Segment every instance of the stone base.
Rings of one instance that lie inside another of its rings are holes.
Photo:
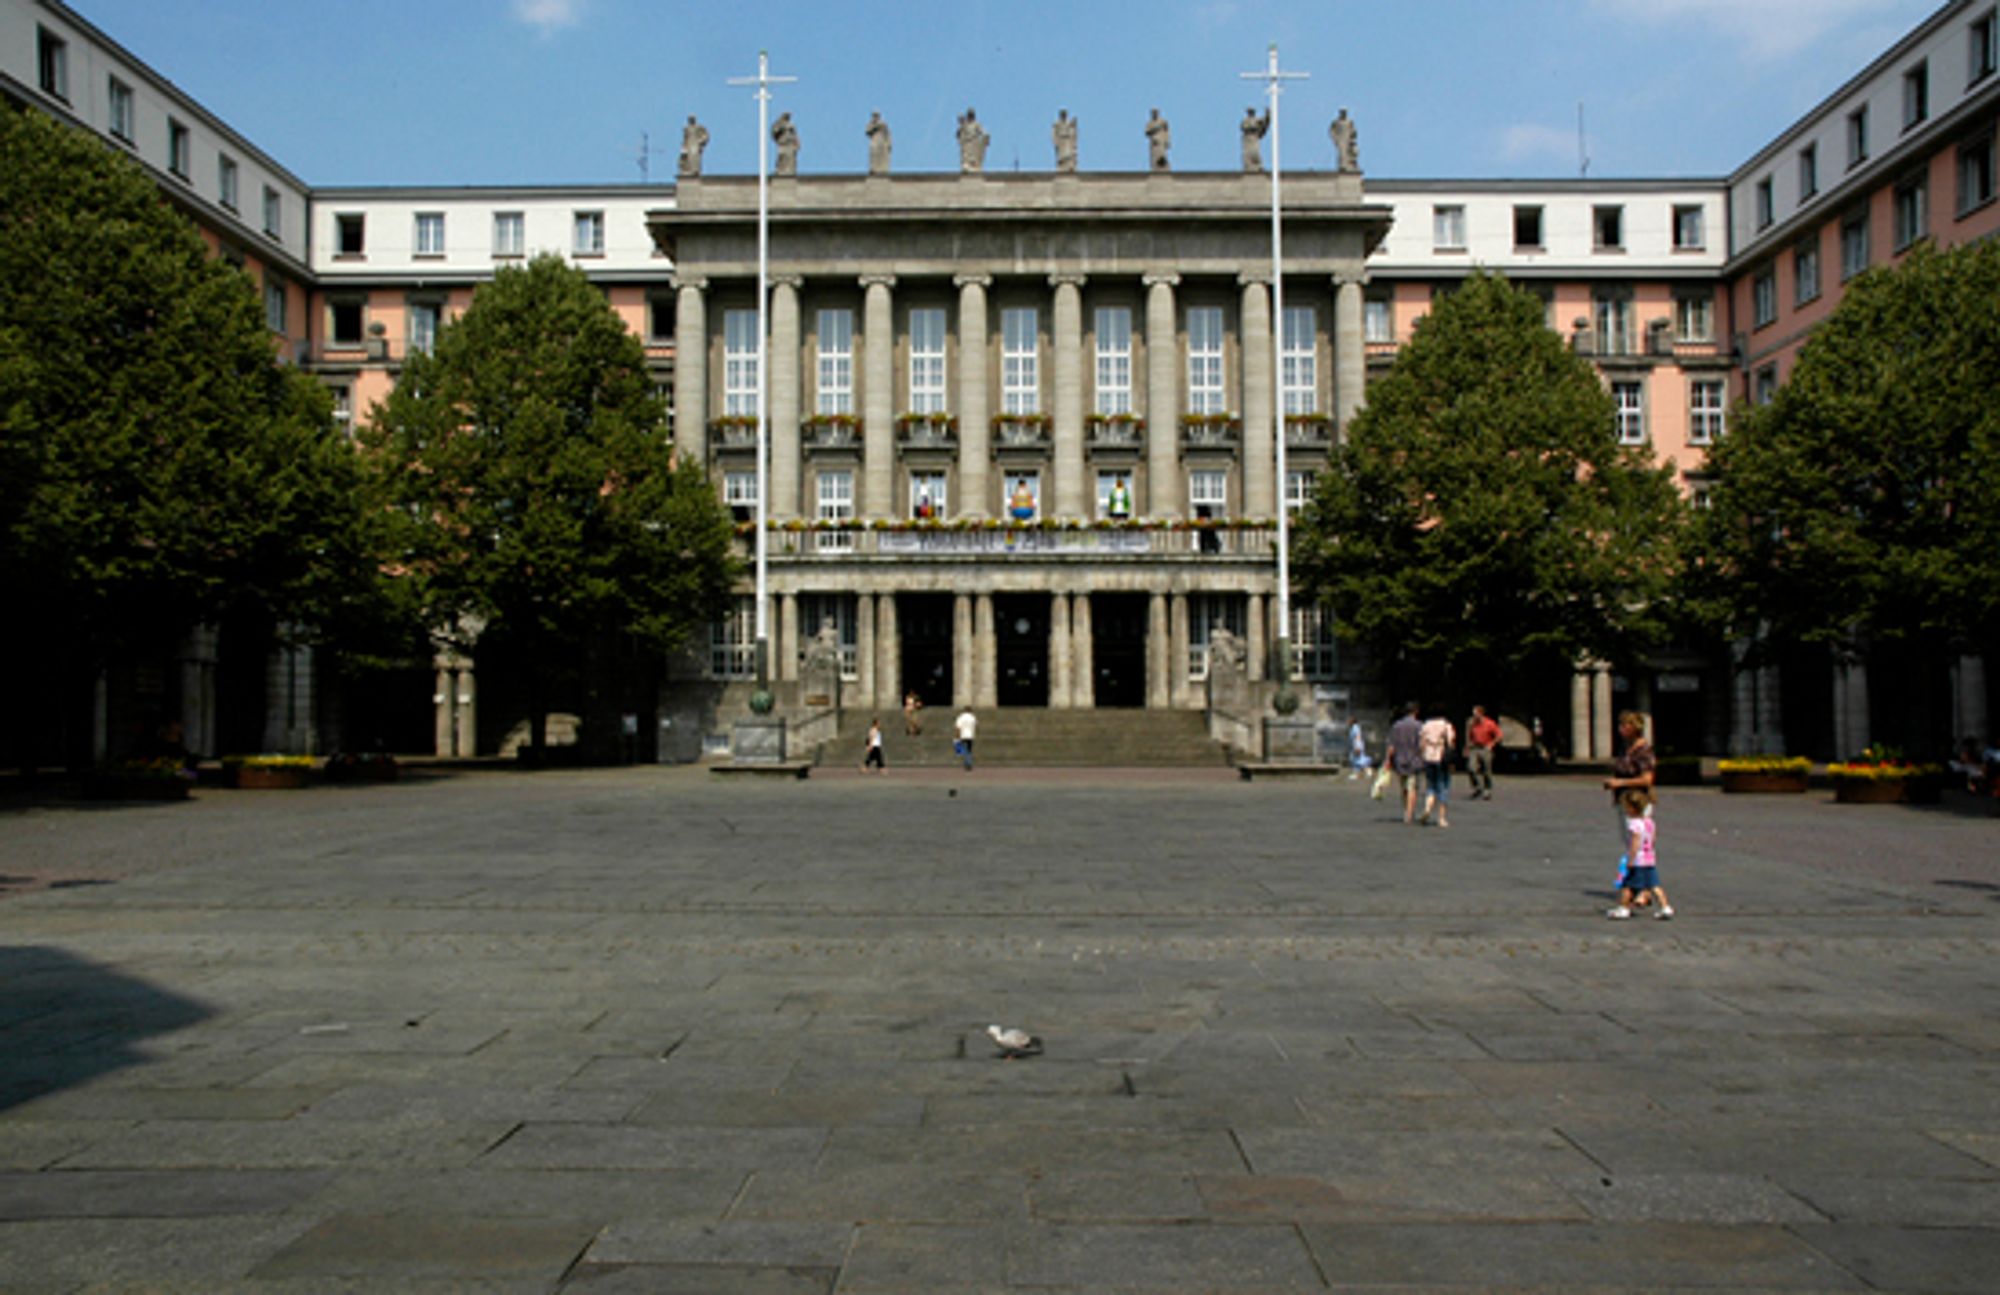
[[[780,765],[786,760],[786,723],[782,717],[752,716],[737,720],[731,726],[731,765]]]
[[[809,777],[811,766],[809,762],[799,761],[774,761],[763,763],[743,763],[721,762],[709,766],[710,773],[724,775],[740,775],[795,778],[801,780]]]
[[[1240,764],[1236,766],[1242,779],[1248,782],[1257,778],[1282,777],[1343,777],[1347,771],[1344,766],[1325,763],[1280,763],[1258,762]]]
[[[232,784],[239,789],[300,789],[306,785],[307,775],[306,770],[293,768],[263,768],[244,767],[233,770]]]
[[[1310,719],[1284,717],[1263,719],[1264,754],[1266,763],[1272,765],[1302,765],[1313,766],[1317,764],[1316,725]]]

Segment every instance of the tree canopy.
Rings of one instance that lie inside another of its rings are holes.
[[[732,524],[699,467],[676,463],[640,345],[581,271],[547,255],[501,272],[478,290],[464,315],[441,327],[433,354],[415,353],[365,434],[398,512],[398,569],[430,625],[470,640],[504,639],[537,664],[530,680],[571,669],[605,636],[626,636],[662,657],[721,610],[735,573]],[[537,746],[541,738],[541,706],[530,716]]]
[[[171,644],[187,627],[245,612],[310,630],[334,619],[370,578],[369,540],[355,448],[334,424],[329,397],[315,381],[280,362],[255,289],[244,272],[214,258],[188,220],[168,206],[147,174],[96,139],[34,112],[0,109],[0,595],[14,614],[81,667]]]
[[[1299,524],[1293,559],[1300,586],[1334,612],[1341,635],[1368,643],[1381,655],[1392,681],[1420,674],[1427,685],[1455,675],[1509,675],[1537,666],[1566,666],[1585,656],[1618,661],[1661,631],[1663,598],[1675,574],[1683,509],[1667,470],[1655,466],[1647,449],[1618,443],[1612,403],[1594,370],[1545,325],[1543,303],[1498,276],[1481,272],[1435,303],[1349,427]],[[1484,677],[1467,681],[1488,687],[1505,681]]]
[[[1696,529],[1700,603],[1721,628],[1769,644],[1818,643],[1844,651],[1860,632],[1880,640],[1906,636],[1992,643],[2000,633],[2000,307],[2000,243],[1988,242],[1942,252],[1921,244],[1893,268],[1874,268],[1850,282],[1839,306],[1802,349],[1792,374],[1770,404],[1740,410],[1728,436],[1710,452],[1715,485]]]

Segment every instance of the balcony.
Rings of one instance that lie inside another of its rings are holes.
[[[1115,414],[1093,414],[1086,417],[1085,426],[1088,448],[1094,452],[1136,452],[1144,447],[1146,425],[1144,419],[1128,413]]]
[[[1180,419],[1181,444],[1184,451],[1234,451],[1241,442],[1242,426],[1241,417],[1233,414],[1189,414]]]
[[[1047,414],[1001,414],[992,419],[992,445],[995,452],[1037,452],[1049,450],[1051,441],[1051,420]]]
[[[814,414],[801,421],[801,445],[807,453],[820,453],[858,450],[862,442],[863,424],[859,417],[849,414]]]
[[[931,451],[950,452],[956,449],[958,424],[956,418],[945,414],[905,414],[898,417],[896,425],[898,447],[905,453]]]
[[[1330,451],[1334,442],[1332,418],[1328,415],[1313,413],[1309,414],[1289,414],[1285,416],[1286,446],[1288,451],[1325,454]]]
[[[716,451],[755,451],[757,443],[757,421],[754,416],[736,415],[726,415],[711,420],[708,427],[710,447]]]

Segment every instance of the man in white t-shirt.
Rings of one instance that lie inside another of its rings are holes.
[[[969,704],[957,716],[955,722],[955,752],[961,757],[965,769],[969,771],[973,769],[973,750],[976,733],[977,720]]]

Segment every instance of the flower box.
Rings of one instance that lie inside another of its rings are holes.
[[[306,786],[307,770],[295,768],[277,768],[250,766],[240,766],[233,770],[233,785],[239,789],[298,789]]]
[[[1804,794],[1808,789],[1809,776],[1807,772],[1766,771],[1726,771],[1721,772],[1722,791],[1732,794]]]

